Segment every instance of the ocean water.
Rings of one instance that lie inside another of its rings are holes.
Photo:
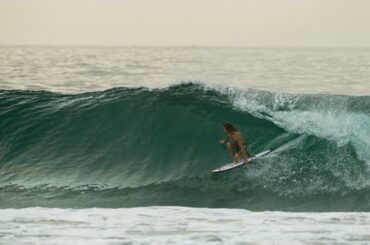
[[[325,213],[258,212],[236,209],[217,209],[178,207],[138,207],[128,209],[124,208],[114,209],[63,209],[49,208],[0,209],[0,226],[1,232],[0,243],[9,244],[138,244],[367,244],[370,238],[370,216],[365,213],[337,213],[333,212]]]
[[[370,243],[370,49],[340,48],[219,48],[195,47],[63,47],[1,46],[0,51],[0,244],[32,244],[80,244],[161,244],[224,244],[325,244]],[[226,121],[232,122],[244,133],[251,153],[272,149],[272,153],[248,166],[222,174],[211,174],[211,170],[230,160],[228,155],[218,141],[223,135],[222,124]]]

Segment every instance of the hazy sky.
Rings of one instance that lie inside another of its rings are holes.
[[[102,45],[180,45],[249,46],[370,46],[370,0],[99,0],[0,0],[0,44],[23,44]]]

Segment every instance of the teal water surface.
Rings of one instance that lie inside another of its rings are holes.
[[[134,88],[119,88],[71,95],[43,91],[15,90],[0,90],[0,208],[15,208],[39,206],[46,207],[80,208],[91,207],[127,207],[161,205],[172,205],[202,207],[244,208],[251,210],[314,211],[370,211],[369,151],[370,145],[370,96],[358,96],[281,94],[250,89],[210,88],[194,83],[185,83],[162,89]],[[273,149],[272,153],[249,167],[235,170],[225,174],[213,175],[210,171],[230,159],[218,140],[223,137],[222,124],[226,121],[234,123],[245,135],[250,151],[257,153],[266,149]]]

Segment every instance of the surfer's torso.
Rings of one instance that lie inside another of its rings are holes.
[[[228,133],[227,136],[228,134],[228,138],[230,142],[230,143],[234,144],[238,144],[238,142],[242,142],[242,145],[246,145],[244,138],[240,132],[239,131],[235,131],[235,132]]]

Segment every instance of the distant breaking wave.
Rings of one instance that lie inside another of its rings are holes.
[[[24,207],[35,206],[58,207],[125,207],[159,205],[203,206],[212,207],[243,208],[254,210],[315,211],[370,211],[370,123],[370,96],[354,97],[348,96],[281,94],[255,90],[245,90],[229,88],[212,88],[191,82],[162,89],[132,88],[116,88],[104,91],[69,95],[38,91],[0,90],[0,207]],[[218,140],[223,137],[222,124],[225,120],[234,123],[245,134],[250,150],[255,153],[267,149],[273,149],[272,153],[246,169],[242,168],[225,174],[213,175],[209,172],[230,159]]]

